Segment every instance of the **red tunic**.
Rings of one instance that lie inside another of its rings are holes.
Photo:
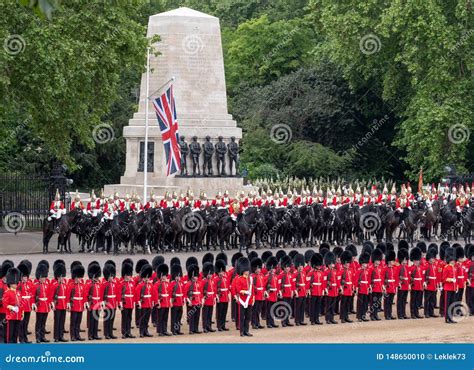
[[[370,279],[370,275],[368,269],[365,269],[361,268],[356,275],[357,287],[359,294],[368,295],[369,293],[369,288],[371,283]]]
[[[201,283],[198,279],[197,281],[188,281],[188,282],[185,288],[185,294],[188,299],[189,299],[191,307],[192,306],[194,306],[201,305],[203,299],[202,294]]]
[[[11,320],[22,320],[23,316],[23,308],[21,302],[22,302],[21,293],[17,289],[15,290],[11,289],[7,289],[3,295],[3,305],[6,310],[6,320],[10,321]],[[18,312],[14,312],[6,308],[10,305],[11,306],[15,306],[19,308]]]
[[[80,281],[78,282],[73,282],[73,281],[69,283],[67,296],[69,297],[69,301],[71,306],[71,311],[76,312],[83,312],[84,310],[85,297],[84,296],[84,283]]]
[[[224,302],[229,302],[230,298],[230,292],[227,279],[225,275],[221,277],[217,277],[215,281],[216,285],[216,290],[218,301],[219,302],[226,303]]]
[[[266,286],[266,291],[268,295],[267,297],[267,301],[272,302],[276,302],[278,298],[278,278],[275,273],[274,275],[273,273],[267,275],[265,284]]]
[[[317,297],[323,296],[324,289],[326,280],[326,276],[322,271],[318,270],[312,270],[310,273],[309,288],[312,296],[319,296]]]
[[[411,289],[417,291],[422,291],[423,289],[423,272],[421,266],[412,266],[410,273],[410,277]]]
[[[51,310],[50,309],[48,294],[49,286],[50,284],[46,282],[42,283],[38,281],[35,287],[35,301],[37,308],[36,312],[43,313],[47,313]]]
[[[326,281],[327,295],[330,297],[337,297],[338,295],[339,287],[337,273],[337,271],[334,267],[333,269],[329,269],[326,273]]]
[[[150,281],[146,282],[142,281],[136,286],[135,291],[135,301],[141,303],[141,308],[152,308],[154,304],[153,305],[153,300],[152,295],[153,285]]]
[[[170,308],[171,306],[171,299],[169,293],[169,282],[159,280],[154,284],[153,289],[153,300],[156,305],[159,305],[160,308]]]
[[[307,293],[307,288],[306,273],[303,271],[299,272],[295,272],[295,288],[297,296],[298,297],[305,297]]]
[[[429,291],[436,291],[437,285],[437,273],[435,264],[428,264],[425,268],[423,273],[424,275],[424,280],[426,284],[426,285],[425,289]]]
[[[399,275],[400,289],[402,291],[406,291],[410,290],[410,278],[409,280],[410,268],[406,265],[401,264],[403,265],[400,265],[398,271],[399,269],[398,277]]]
[[[21,292],[22,303],[22,307],[25,313],[26,312],[31,312],[32,310],[32,305],[35,301],[34,300],[34,294],[35,288],[34,284],[32,280],[29,279],[25,282],[21,281],[18,285],[17,290]]]
[[[293,293],[295,290],[295,286],[294,284],[295,280],[292,274],[290,273],[282,272],[279,277],[279,280],[280,290],[283,298],[291,298],[293,297]]]
[[[444,267],[442,280],[443,284],[443,289],[446,291],[455,291],[457,290],[456,279],[456,271],[455,266],[453,266],[449,264],[448,264]]]
[[[100,310],[101,308],[102,296],[102,285],[101,283],[97,281],[97,282],[88,281],[88,282],[85,287],[85,292],[86,302],[88,302],[91,310]]]
[[[49,298],[50,302],[54,303],[55,309],[58,310],[66,310],[67,308],[68,297],[67,295],[68,289],[67,285],[64,280],[61,284],[55,278],[51,283],[49,287]]]
[[[353,295],[354,285],[354,275],[351,269],[349,267],[348,269],[344,269],[341,274],[341,279],[342,295],[345,296],[351,296]]]
[[[464,267],[462,263],[458,262],[457,261],[455,266],[456,268],[456,278],[457,288],[459,289],[463,289],[465,286],[467,279],[467,274]]]
[[[133,309],[134,307],[135,301],[134,297],[135,297],[134,293],[135,289],[135,282],[131,279],[128,281],[123,280],[121,281],[120,290],[120,300],[124,309]]]
[[[213,306],[215,302],[216,298],[216,292],[214,280],[211,276],[210,278],[204,279],[201,284],[202,290],[202,295],[204,299],[204,305],[209,306]]]
[[[397,291],[398,284],[397,273],[396,268],[392,266],[387,266],[385,267],[384,276],[384,281],[385,289],[387,294],[395,294]]]
[[[264,277],[262,273],[258,273],[260,274],[252,274],[254,291],[255,293],[255,300],[258,301],[263,301],[264,299],[265,286]]]
[[[254,298],[254,294],[250,276],[247,277],[243,276],[239,276],[235,279],[236,281],[235,285],[236,293],[238,298],[238,302],[243,305],[248,304],[248,306],[253,305]],[[243,293],[244,290],[248,293]]]
[[[383,269],[380,265],[376,267],[374,266],[370,271],[371,280],[372,292],[378,293],[382,293],[383,291],[383,287],[384,283],[383,278]]]
[[[177,280],[173,281],[169,284],[169,295],[170,293],[172,307],[182,307],[184,304],[184,283],[181,281],[175,281]]]

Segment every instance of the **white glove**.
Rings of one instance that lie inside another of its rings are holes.
[[[19,311],[19,307],[17,306],[13,306],[13,308],[11,310],[16,313],[20,312]]]

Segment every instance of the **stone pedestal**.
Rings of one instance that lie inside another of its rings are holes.
[[[206,136],[210,136],[215,145],[219,136],[223,136],[226,143],[230,142],[230,137],[235,136],[237,142],[242,138],[242,132],[228,112],[220,27],[218,18],[184,7],[149,17],[147,36],[159,35],[162,39],[154,46],[161,54],[156,57],[152,55],[150,59],[150,70],[149,90],[155,98],[162,94],[169,85],[157,91],[164,83],[174,76],[174,93],[180,134],[190,144],[192,136],[198,136],[198,142],[203,143]],[[195,192],[204,191],[210,196],[226,189],[235,192],[243,188],[243,181],[241,177],[204,178],[166,176],[165,172],[166,164],[161,135],[152,103],[148,100],[149,108],[149,142],[154,144],[153,167],[148,170],[148,190],[160,194],[166,191],[184,192],[189,189]],[[142,74],[139,109],[124,129],[123,135],[126,140],[126,168],[119,184],[105,185],[104,192],[109,195],[116,189],[122,196],[125,192],[143,194],[143,169],[139,170],[140,143],[145,141],[146,74]],[[192,160],[188,157],[188,173],[192,168]],[[217,174],[216,163],[213,159],[214,173]],[[227,173],[229,173],[229,161],[226,157]],[[201,153],[201,171],[204,155]]]

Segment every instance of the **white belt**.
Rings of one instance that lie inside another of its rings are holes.
[[[176,297],[180,297],[184,295],[182,294],[175,294]]]
[[[299,283],[298,286],[304,286],[307,285],[303,283]]]
[[[268,290],[272,291],[276,291],[278,289],[274,288],[271,288]]]
[[[60,299],[64,299],[67,297],[65,296],[59,296],[56,298]],[[29,297],[28,296],[28,298],[29,298]]]
[[[423,279],[421,278],[414,278],[415,281],[419,281]]]
[[[404,277],[399,278],[402,280],[408,280],[408,278]]]
[[[150,298],[152,296],[150,295],[145,295],[142,297],[146,298]]]
[[[360,283],[368,284],[367,283],[369,282],[367,281],[360,281]]]
[[[352,285],[352,282],[347,282],[344,284],[348,285]]]
[[[458,279],[463,279],[465,277],[463,276],[458,276]]]
[[[170,295],[166,294],[161,294],[161,297],[167,297]]]
[[[200,292],[192,292],[192,294],[196,295],[200,294]]]
[[[213,295],[215,293],[213,292],[208,292],[207,295]]]
[[[124,297],[131,298],[135,297],[134,296],[133,294],[125,294]]]
[[[436,279],[436,277],[433,277],[429,276],[429,279]]]
[[[225,291],[228,291],[228,288],[223,288],[219,290],[223,292]]]
[[[312,283],[312,285],[320,286],[322,284],[320,283]]]
[[[74,300],[83,300],[83,297],[73,297]]]
[[[387,280],[387,282],[395,282],[395,280],[391,279],[393,280]]]
[[[49,299],[47,298],[39,298],[40,301],[46,301]]]
[[[25,299],[29,299],[32,297],[30,296],[23,296],[21,298]]]
[[[92,297],[92,300],[100,300],[100,297]]]
[[[335,286],[338,285],[334,283],[332,284],[331,285],[331,286]]]
[[[115,295],[108,295],[107,298],[114,298],[117,296]]]
[[[263,287],[258,287],[255,289],[259,291],[263,290]]]
[[[381,279],[373,279],[373,282],[377,282],[381,281]]]
[[[291,284],[284,284],[286,285],[282,285],[285,287],[291,287]]]

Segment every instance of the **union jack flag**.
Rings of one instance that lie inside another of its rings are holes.
[[[153,101],[154,108],[156,113],[162,136],[166,158],[166,175],[168,176],[180,170],[181,160],[181,156],[179,146],[179,137],[178,126],[175,103],[173,92],[173,86],[171,85],[168,90],[159,97]]]

